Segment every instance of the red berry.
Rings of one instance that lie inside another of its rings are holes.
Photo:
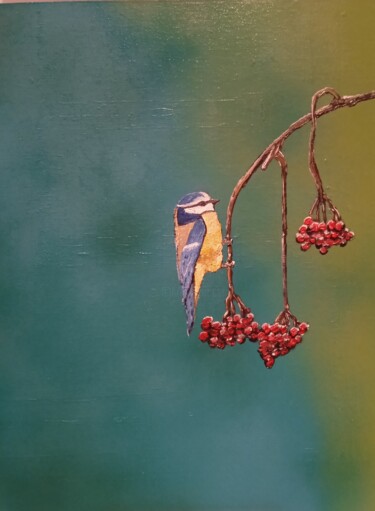
[[[305,238],[303,234],[299,233],[297,233],[296,236],[296,241],[299,243],[303,243],[303,242]]]
[[[324,255],[327,254],[328,250],[328,248],[324,246],[322,246],[319,250],[320,254]]]
[[[311,226],[310,224],[310,230],[314,232],[320,231],[319,230],[319,223],[317,222],[312,222]]]
[[[287,344],[288,348],[291,349],[295,348],[296,344],[297,346],[297,341],[294,339],[290,339],[288,343]]]
[[[209,338],[209,336],[208,332],[204,331],[203,331],[199,334],[199,338],[202,342],[206,342]]]
[[[344,222],[340,221],[338,221],[337,223],[336,221],[335,228],[337,231],[341,231],[344,227],[345,226]]]
[[[237,343],[239,344],[243,344],[246,340],[246,336],[242,334],[241,334],[237,336]]]
[[[261,328],[262,328],[263,331],[267,334],[270,330],[270,325],[267,323],[263,323]]]
[[[309,325],[305,322],[301,322],[299,325],[299,330],[303,333],[307,331],[309,327]]]
[[[264,363],[267,369],[268,368],[272,368],[275,362],[274,358],[271,356],[269,356],[265,358]]]
[[[306,226],[308,225],[304,225],[304,224],[300,226],[299,231],[300,233],[304,233],[306,232],[308,227]]]
[[[311,223],[313,222],[313,220],[311,216],[307,216],[304,220],[303,223],[308,226],[312,224]]]
[[[250,326],[249,326],[244,329],[244,333],[246,336],[250,336],[253,331],[252,327]]]
[[[235,322],[239,322],[241,320],[241,316],[239,314],[235,314],[233,317],[233,321]]]
[[[299,333],[299,329],[295,327],[292,327],[290,330],[290,334],[293,338],[294,337]]]
[[[209,330],[211,326],[213,319],[212,317],[204,317],[201,323],[201,328],[204,330]]]
[[[320,222],[319,225],[319,229],[320,231],[324,231],[326,228],[326,223],[324,222]]]
[[[310,247],[311,246],[310,243],[305,243],[303,244],[302,244],[300,248],[301,248],[302,251],[307,251]]]
[[[211,323],[213,321],[213,317],[209,316],[207,316],[203,318],[202,321],[203,322],[207,322]]]
[[[221,322],[217,321],[214,321],[212,324],[212,328],[216,330],[219,330],[221,326]]]
[[[334,230],[336,226],[336,222],[334,220],[330,220],[327,222],[327,226],[330,230]]]
[[[275,324],[271,325],[271,332],[275,333],[279,332],[280,328],[280,325],[277,323],[273,323]]]

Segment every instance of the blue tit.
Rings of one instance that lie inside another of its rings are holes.
[[[222,267],[222,232],[221,225],[214,207],[218,200],[212,199],[206,192],[195,192],[186,195],[180,199],[174,211],[174,223],[177,267],[178,277],[182,287],[182,300],[186,311],[187,331],[189,336],[194,324],[195,315],[200,289],[204,275],[208,272],[215,272]]]

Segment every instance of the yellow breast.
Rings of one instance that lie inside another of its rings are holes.
[[[203,213],[202,217],[206,226],[206,233],[196,265],[194,277],[195,304],[197,304],[200,289],[203,278],[206,272],[214,272],[221,268],[222,260],[222,236],[221,225],[215,211]]]
[[[213,272],[218,270],[221,266],[222,262],[222,236],[221,225],[218,219],[216,212],[212,211],[201,215],[206,225],[206,233],[199,257],[197,263],[205,266],[206,271],[210,271]]]

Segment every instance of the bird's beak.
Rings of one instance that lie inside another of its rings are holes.
[[[219,202],[221,201],[218,199],[212,199],[211,202],[214,206],[215,205]]]

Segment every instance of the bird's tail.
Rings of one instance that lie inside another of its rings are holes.
[[[189,336],[194,326],[195,314],[195,302],[194,289],[194,285],[192,284],[189,289],[184,300],[184,303],[186,314],[187,332]]]

